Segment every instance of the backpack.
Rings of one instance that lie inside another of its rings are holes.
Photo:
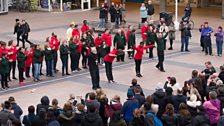
[[[105,117],[110,118],[112,118],[112,116],[114,112],[111,106],[109,105],[104,105],[104,113]]]
[[[163,124],[161,120],[156,116],[154,116],[156,115],[151,112],[149,112],[146,114],[152,117],[153,117],[154,122],[155,126],[163,126]]]

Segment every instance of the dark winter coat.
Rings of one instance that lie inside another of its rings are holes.
[[[147,4],[146,6],[148,15],[153,15],[155,11],[154,6],[151,4]]]
[[[50,107],[49,102],[50,104],[49,98],[47,96],[43,96],[41,99],[41,103],[37,105],[37,109],[36,110],[37,115],[41,114],[40,113],[40,110],[42,109],[46,110],[44,111],[47,112],[49,107]]]
[[[16,105],[18,104],[14,102],[12,103],[11,104],[11,108],[14,112],[14,114],[16,117],[16,118],[20,120],[20,116],[24,113],[23,112],[19,105]]]
[[[174,95],[172,99],[175,110],[175,112],[178,112],[179,110],[179,105],[182,103],[186,103],[187,97],[183,95],[176,95],[175,97]]]
[[[101,7],[100,9],[99,18],[105,19],[107,15],[107,10],[106,9]]]
[[[139,108],[139,104],[137,100],[132,98],[131,98],[127,99],[127,101],[123,104],[122,111],[123,117],[126,122],[131,122],[133,119],[134,118],[133,113],[134,109]]]
[[[63,46],[65,45],[61,45],[60,48],[60,56],[61,60],[68,60],[69,48],[67,45]]]
[[[81,121],[84,117],[86,114],[85,112],[78,112],[80,113],[75,113],[74,120],[74,122],[75,126],[81,126]]]
[[[159,106],[159,110],[157,114],[157,115],[160,119],[163,113],[164,113],[166,105],[165,107],[165,98],[166,94],[162,89],[158,89],[155,93],[152,94],[154,95],[152,95],[154,99],[154,104],[158,104]]]
[[[140,94],[136,94],[134,97],[136,98],[134,99],[137,99],[139,103],[139,108],[144,104],[146,100],[145,97]]]
[[[135,126],[145,126],[145,121],[144,116],[141,116],[138,118],[135,117],[132,122],[132,125]]]
[[[41,50],[34,49],[33,59],[33,63],[38,63],[39,65],[42,61],[42,58],[44,54]]]
[[[192,126],[210,126],[210,121],[208,116],[204,113],[197,113],[197,116],[196,117],[192,119]]]
[[[0,112],[0,122],[1,126],[7,126],[8,119],[9,120],[11,120],[13,124],[20,124],[20,122],[13,113],[10,112],[10,110],[5,109],[1,111]]]
[[[178,119],[179,126],[190,126],[191,122],[191,116],[186,116],[180,115],[179,114]]]
[[[0,61],[0,73],[5,75],[6,74],[10,73],[9,72],[9,62],[8,58],[2,58]]]
[[[58,120],[61,126],[74,126],[75,124],[74,119],[75,113],[74,113],[71,111],[66,111],[68,112],[64,112],[59,115]]]
[[[27,58],[24,53],[20,52],[17,54],[17,56],[18,68],[23,69],[25,68],[25,62]]]
[[[45,57],[45,61],[49,61],[53,60],[53,50],[52,50],[45,48],[44,53]]]
[[[94,113],[89,113],[85,115],[81,122],[81,126],[103,126],[103,122],[100,116],[98,115],[100,114]]]
[[[22,123],[26,126],[32,126],[32,124],[33,122],[38,120],[38,116],[34,114],[29,114],[25,116],[24,115]]]
[[[116,34],[113,41],[114,41],[114,47],[116,47],[116,49],[122,49],[123,50],[126,45],[126,40],[125,35],[121,34]]]

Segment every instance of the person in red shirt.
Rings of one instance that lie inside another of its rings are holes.
[[[128,44],[128,38],[130,34],[133,29],[133,27],[134,26],[130,25],[129,24],[128,29],[126,33],[126,41]]]
[[[110,34],[110,30],[106,28],[104,34],[102,36],[102,40],[104,40],[105,41],[107,45],[107,50],[106,48],[107,51],[107,55],[110,51],[110,49],[112,45],[112,36]]]
[[[99,33],[97,38],[96,36],[94,43],[97,49],[101,44],[102,42],[102,37],[100,33]]]
[[[155,46],[152,44],[148,46],[144,46],[144,42],[141,42],[139,46],[137,48],[135,44],[134,46],[135,51],[136,49],[136,53],[134,57],[135,61],[135,65],[136,75],[138,77],[143,77],[141,74],[140,70],[143,54],[145,49],[152,48]]]
[[[77,45],[78,46],[77,51],[77,55],[74,60],[75,60],[75,69],[79,71],[81,70],[79,66],[80,57],[81,55],[82,49],[84,45],[84,44],[80,42],[80,40],[78,36],[75,36],[73,39],[73,43],[74,41]]]
[[[104,57],[105,66],[107,79],[108,79],[108,83],[114,82],[113,83],[115,82],[113,77],[112,70],[112,63],[117,56],[117,49],[114,48],[113,50]]]
[[[27,57],[26,61],[25,62],[25,67],[26,71],[25,72],[26,78],[30,78],[31,77],[30,74],[30,68],[33,61],[33,50],[34,52],[33,48],[33,44],[30,48],[26,48],[25,53],[25,54]]]
[[[90,30],[89,26],[87,24],[87,20],[85,20],[84,19],[83,24],[81,28],[82,33],[87,32]]]
[[[148,30],[148,22],[146,22],[148,21],[144,22],[144,24],[141,29],[141,33],[142,31],[141,35],[142,33],[142,41],[145,42],[147,37],[146,34]]]
[[[75,25],[72,32],[72,38],[75,38],[73,37],[77,35],[80,40],[80,31],[78,29],[78,25]]]
[[[53,32],[52,35],[52,36],[49,43],[50,48],[53,50],[53,71],[54,69],[55,73],[59,71],[56,69],[58,58],[58,52],[60,44],[60,42],[57,37],[57,34],[56,36]]]
[[[17,54],[18,50],[16,46],[14,45],[13,40],[10,40],[8,43],[8,57],[10,64],[9,71],[9,75],[8,76],[9,80],[11,80],[10,77],[11,70],[12,72],[12,77],[14,80],[18,80],[17,79],[15,76],[16,62],[17,58]]]

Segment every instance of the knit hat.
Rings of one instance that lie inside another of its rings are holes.
[[[131,88],[129,88],[127,92],[127,97],[129,98],[134,96],[134,94]]]

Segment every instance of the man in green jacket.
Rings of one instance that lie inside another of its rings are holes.
[[[129,35],[128,37],[127,35],[128,39],[128,49],[133,49],[133,51],[128,52],[128,56],[130,60],[131,59],[134,57],[134,46],[136,43],[135,31],[137,30],[133,29]]]
[[[165,47],[164,42],[165,44],[165,38],[167,37],[168,33],[164,34],[166,35],[164,37],[162,32],[160,32],[159,34],[158,32],[158,37],[156,36],[157,51],[158,61],[158,65],[157,63],[156,68],[158,68],[161,72],[165,72],[163,65],[164,59],[164,51]]]
[[[4,52],[3,51],[2,56],[0,60],[0,66],[1,80],[1,85],[3,89],[8,88],[9,88],[7,80],[7,76],[9,71],[9,61],[6,56],[6,53]]]
[[[118,50],[121,50],[119,49],[124,50],[125,49],[126,43],[126,38],[124,34],[122,33],[121,29],[118,29],[118,31],[114,37],[114,41],[113,39],[114,43],[114,47]],[[123,54],[118,56],[117,58],[117,62],[121,62],[120,61],[124,62],[125,53],[123,53]]]
[[[26,57],[24,53],[25,51],[25,49],[24,48],[20,48],[18,54],[17,53],[17,58],[19,73],[19,84],[21,85],[26,84],[22,81],[24,81],[24,77],[23,77],[25,65],[25,61],[27,57]]]
[[[71,41],[70,40],[69,45],[70,56],[71,66],[71,71],[74,72],[75,72],[77,68],[76,67],[76,60],[75,62],[76,58],[77,56],[78,58],[78,50],[77,52],[78,46],[75,42]]]
[[[62,63],[62,76],[64,76],[65,74],[65,69],[66,71],[66,75],[71,75],[68,73],[68,54],[70,54],[69,48],[66,41],[63,41],[63,43],[60,47],[60,56]]]

